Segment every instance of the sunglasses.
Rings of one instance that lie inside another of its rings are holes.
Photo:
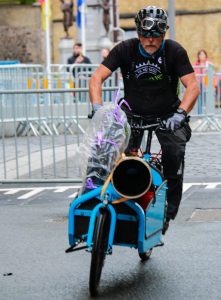
[[[162,34],[156,31],[152,32],[151,31],[147,32],[140,32],[141,35],[146,38],[150,37],[157,38],[162,36]]]
[[[167,23],[166,21],[160,20],[155,18],[147,17],[141,21],[141,28],[144,30],[150,30],[155,29],[160,32],[163,33],[165,33],[168,28]]]

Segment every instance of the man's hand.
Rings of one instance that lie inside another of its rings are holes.
[[[165,124],[166,129],[174,131],[182,127],[184,124],[186,120],[187,114],[184,110],[182,111],[181,111],[178,109],[171,117],[164,121],[164,126]]]
[[[92,110],[91,114],[88,115],[88,118],[91,119],[92,119],[95,113],[98,109],[102,107],[102,104],[94,103],[92,105]]]
[[[76,58],[75,63],[79,63],[79,64],[83,62],[84,58],[82,55],[80,55]]]

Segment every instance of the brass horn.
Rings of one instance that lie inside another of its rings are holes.
[[[152,176],[150,167],[148,163],[142,159],[138,157],[123,157],[118,163],[115,167],[113,171],[111,180],[114,187],[118,194],[129,199],[138,198],[145,194],[149,189],[151,185],[152,181]]]

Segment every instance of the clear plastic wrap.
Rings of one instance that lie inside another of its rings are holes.
[[[111,103],[105,105],[96,112],[88,127],[85,134],[83,143],[79,146],[79,157],[81,161],[81,174],[84,182],[82,192],[86,189],[92,189],[104,183],[112,170],[115,164],[119,159],[126,148],[127,148],[130,136],[130,127],[127,121],[126,115],[118,105]]]

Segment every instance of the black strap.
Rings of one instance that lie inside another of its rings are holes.
[[[162,54],[163,60],[164,70],[167,77],[169,83],[172,84],[172,78],[168,71],[168,67],[166,57],[166,46],[167,42],[165,39],[165,42],[163,50],[163,56]]]

